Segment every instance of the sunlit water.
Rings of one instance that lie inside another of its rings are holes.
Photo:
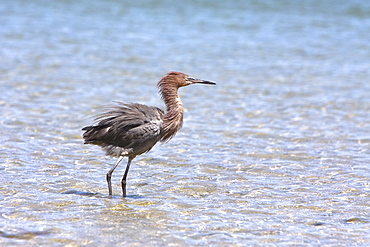
[[[0,160],[0,246],[33,246],[47,245],[74,246],[164,245],[181,246],[242,246],[249,245],[268,246],[281,245],[304,246],[370,245],[370,133],[370,41],[370,3],[365,1],[183,1],[26,1],[3,1],[0,5],[0,106],[1,111]],[[170,70],[182,71],[196,77],[217,82],[217,86],[196,85],[181,89],[181,96],[186,109],[183,129],[169,143],[155,146],[151,152],[135,159],[128,176],[128,198],[121,198],[120,180],[125,167],[124,161],[113,175],[113,198],[108,197],[105,175],[115,161],[96,146],[83,145],[80,128],[91,123],[93,116],[101,107],[114,101],[135,102],[164,107],[157,93],[156,82]]]

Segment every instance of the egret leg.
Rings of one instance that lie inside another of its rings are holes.
[[[117,161],[116,163],[109,171],[106,175],[106,179],[108,184],[109,196],[113,195],[112,194],[111,178],[112,174],[116,168],[122,160],[125,157],[121,156],[120,156]]]
[[[126,180],[130,166],[131,163],[133,159],[132,157],[128,157],[128,161],[124,175],[121,182],[122,189],[123,195],[123,197],[126,197]]]

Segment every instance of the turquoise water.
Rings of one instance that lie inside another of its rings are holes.
[[[188,1],[25,1],[17,0],[0,3],[0,107],[1,111],[0,160],[0,246],[83,246],[167,246],[345,246],[349,245],[368,246],[370,241],[369,127],[370,57],[370,4],[365,1]],[[95,146],[83,145],[81,128],[89,124],[101,107],[114,101],[138,102],[165,108],[156,90],[156,82],[170,70],[181,71],[195,77],[217,82],[217,86],[197,85],[181,88],[180,93],[185,109],[184,127],[169,143],[155,146],[152,151],[135,159],[129,172],[127,198],[121,198],[120,181],[126,164],[121,164],[113,175],[113,198],[108,197],[105,174],[116,161]]]

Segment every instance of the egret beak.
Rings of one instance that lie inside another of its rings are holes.
[[[200,83],[201,84],[205,84],[216,85],[216,83],[209,81],[199,79],[191,78],[193,77],[189,77],[185,79],[192,84]]]

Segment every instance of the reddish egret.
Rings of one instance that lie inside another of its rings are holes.
[[[193,78],[181,72],[170,72],[158,82],[158,86],[161,96],[165,103],[167,110],[165,114],[161,109],[136,103],[117,103],[117,105],[110,106],[106,112],[99,114],[96,118],[96,124],[92,126],[83,127],[85,144],[92,144],[101,146],[106,152],[106,154],[118,158],[117,162],[108,172],[106,176],[110,196],[112,195],[111,176],[114,171],[124,157],[128,157],[128,161],[124,175],[121,182],[123,197],[126,197],[126,178],[132,161],[136,156],[150,151],[153,146],[159,141],[166,142],[170,140],[182,126],[184,110],[178,94],[178,88],[198,83],[215,85],[217,83]]]

